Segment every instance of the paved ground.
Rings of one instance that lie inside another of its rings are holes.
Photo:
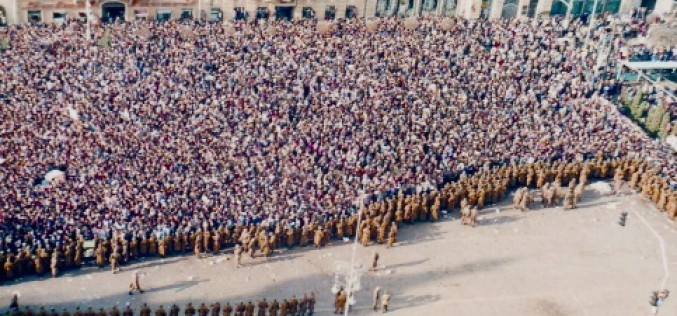
[[[373,250],[379,251],[382,258],[378,272],[365,272],[362,278],[363,289],[357,294],[357,314],[367,315],[373,289],[378,286],[393,292],[393,315],[650,315],[648,296],[665,282],[677,294],[677,277],[671,275],[665,280],[664,262],[658,236],[664,240],[667,269],[677,271],[677,225],[636,195],[602,196],[588,190],[580,208],[566,212],[559,208],[534,210],[522,213],[507,205],[485,209],[476,228],[465,227],[453,216],[435,224],[419,224],[401,229],[401,241],[393,250],[378,246],[358,249],[358,259],[368,266]],[[128,302],[138,307],[143,301],[153,305],[192,302],[233,302],[264,297],[279,299],[314,291],[318,298],[318,315],[330,315],[333,302],[331,290],[335,270],[350,259],[352,245],[335,242],[333,246],[320,250],[301,249],[282,252],[270,258],[245,261],[245,267],[237,270],[227,255],[199,260],[191,257],[144,261],[117,275],[91,268],[55,279],[33,279],[0,288],[0,306],[7,306],[12,293],[20,292],[20,303],[60,307],[124,305]],[[129,297],[126,291],[134,268],[140,268],[147,273],[142,282],[149,292]],[[661,309],[659,315],[677,315],[677,297],[672,297]],[[622,210],[630,212],[625,228],[616,223]]]

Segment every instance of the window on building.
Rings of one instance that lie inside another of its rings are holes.
[[[308,19],[310,19],[315,18],[315,11],[311,8],[313,7],[304,7],[302,11],[303,18]]]
[[[209,17],[211,21],[223,21],[223,15],[220,9],[218,8],[212,8],[210,12],[210,17]]]
[[[62,23],[66,22],[67,18],[67,14],[64,12],[54,12],[52,13],[53,17],[52,18],[54,23]]]
[[[192,9],[187,8],[189,9],[182,9],[180,19],[183,20],[192,20],[193,18],[193,13]]]
[[[7,24],[7,20],[5,11],[3,7],[1,5],[0,7],[0,26],[6,26]]]
[[[259,19],[268,19],[270,15],[269,11],[267,7],[258,7],[257,9],[256,18]]]
[[[30,10],[27,12],[28,18],[28,22],[31,23],[38,23],[42,22],[41,11],[39,10]]]
[[[346,11],[345,16],[347,19],[351,19],[356,18],[358,14],[357,9],[357,7],[351,5],[346,7]]]
[[[538,0],[530,0],[529,3],[529,5],[527,13],[528,17],[532,18],[535,16],[536,8],[537,8]]]
[[[156,13],[156,17],[157,21],[161,22],[170,21],[172,13],[171,10],[167,9],[158,9]]]
[[[573,5],[571,9],[571,14],[574,16],[579,16],[585,14],[591,14],[594,6],[594,0],[574,0]],[[598,13],[606,12],[614,14],[619,13],[620,3],[621,0],[599,0],[598,3],[596,12]],[[559,1],[553,1],[551,9],[551,15],[565,15],[567,11],[567,7]]]
[[[325,12],[325,20],[334,20],[336,17],[336,10],[335,6],[327,6]]]
[[[249,15],[249,13],[242,7],[236,7],[235,10],[235,20],[247,20]]]

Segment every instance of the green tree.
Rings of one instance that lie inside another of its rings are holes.
[[[670,114],[669,112],[665,112],[662,117],[660,125],[659,133],[658,134],[660,138],[660,139],[664,140],[668,135],[669,131],[668,130],[670,126]]]
[[[633,101],[633,108],[631,108],[631,113],[634,119],[641,122],[645,125],[647,120],[644,120],[646,111],[647,111],[649,107],[648,103],[644,102],[637,104]]]
[[[658,105],[653,107],[649,113],[647,120],[646,127],[650,132],[655,133],[659,132],[664,114],[666,113],[665,108],[663,104]]]

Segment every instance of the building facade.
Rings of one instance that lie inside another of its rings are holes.
[[[560,1],[571,1],[572,5],[571,14],[578,15],[592,12],[594,0],[0,0],[0,24],[25,23],[46,23],[59,22],[71,18],[86,18],[87,8],[86,1],[90,1],[90,9],[93,18],[106,22],[118,19],[130,20],[141,19],[170,20],[200,17],[211,20],[254,18],[274,18],[291,19],[308,18],[331,19],[369,16],[422,16],[431,15],[460,16],[468,18],[486,17],[491,18],[530,17],[543,14],[565,14],[568,8]],[[648,11],[660,14],[673,11],[675,0],[598,0],[597,12],[624,13],[639,7],[646,7]]]

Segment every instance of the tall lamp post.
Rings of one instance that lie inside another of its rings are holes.
[[[355,264],[357,248],[361,222],[363,207],[361,205],[358,211],[358,218],[351,258],[349,270],[349,275],[346,281],[346,290],[348,295],[348,299],[346,301],[344,315],[347,316],[348,314],[351,303],[354,304],[354,292],[360,289],[359,280],[359,274],[356,270],[356,264]]]
[[[361,289],[360,278],[360,272],[356,263],[357,248],[359,236],[364,201],[360,198],[360,206],[357,214],[358,218],[353,244],[351,260],[347,269],[344,284],[346,292],[348,296],[344,308],[344,316],[348,316],[350,306],[355,304],[355,298],[354,293]],[[339,269],[335,275],[334,284],[332,288],[332,294],[339,294],[341,283],[339,280]]]

